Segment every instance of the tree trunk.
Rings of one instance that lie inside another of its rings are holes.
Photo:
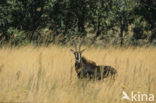
[[[123,35],[124,31],[124,14],[122,12],[122,15],[120,17],[120,46],[123,46],[124,42],[123,37],[124,33]]]
[[[120,46],[123,46],[123,25],[121,23],[120,32],[120,38],[121,42],[120,40]]]
[[[100,34],[101,33],[100,26],[100,21],[101,17],[100,12],[98,16],[97,28],[97,32],[95,38],[94,36],[95,41],[96,39]]]
[[[100,24],[102,16],[101,17],[102,11],[103,6],[104,8],[104,4],[103,0],[100,0],[100,8],[98,13],[97,24],[97,28],[96,37],[95,35],[94,39],[92,43],[94,43],[99,35],[101,34],[101,25]]]

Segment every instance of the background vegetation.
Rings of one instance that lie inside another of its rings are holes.
[[[140,46],[147,45],[147,46],[151,45],[156,45],[156,0],[1,0],[0,3],[0,44],[21,45],[25,45],[31,43],[38,45],[49,45],[50,43],[59,44],[72,44],[69,42],[77,38],[83,38],[86,44],[103,45],[101,46],[112,45],[128,46],[131,45]]]

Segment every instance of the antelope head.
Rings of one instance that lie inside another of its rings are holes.
[[[74,40],[75,50],[71,49],[70,49],[73,54],[74,54],[76,62],[79,63],[81,62],[81,57],[82,53],[86,50],[85,49],[81,50],[81,44],[83,43],[80,42],[78,51],[77,49],[77,45],[75,41]]]

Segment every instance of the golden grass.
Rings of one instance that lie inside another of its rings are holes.
[[[151,48],[121,49],[123,48],[117,49],[111,48],[107,49],[93,48],[87,48],[83,55],[88,59],[95,61],[99,65],[110,65],[116,68],[118,72],[118,76],[113,84],[110,79],[106,79],[103,81],[92,81],[78,80],[74,68],[74,55],[70,52],[69,47],[60,47],[52,46],[47,48],[43,47],[35,48],[32,46],[26,46],[28,47],[12,48],[1,48],[0,53],[0,102],[16,102],[47,103],[122,103],[129,102],[126,100],[121,100],[123,90],[130,94],[131,91],[143,93],[153,93],[156,97],[156,48]]]

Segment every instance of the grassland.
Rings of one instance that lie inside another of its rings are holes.
[[[0,49],[0,102],[5,102],[14,103],[18,102],[19,103],[23,102],[28,103],[129,103],[129,101],[121,99],[123,90],[130,94],[132,90],[137,93],[153,93],[156,97],[156,48],[130,48],[126,49],[120,48],[115,49],[115,48],[102,49],[98,48],[87,48],[83,55],[90,60],[94,61],[99,65],[110,65],[116,68],[118,72],[118,75],[114,83],[111,79],[106,79],[102,81],[94,81],[78,80],[74,68],[74,55],[70,52],[69,47],[60,47],[52,46],[47,48],[43,47],[36,48],[32,46],[26,46],[28,47],[13,48],[9,48],[5,47]]]

